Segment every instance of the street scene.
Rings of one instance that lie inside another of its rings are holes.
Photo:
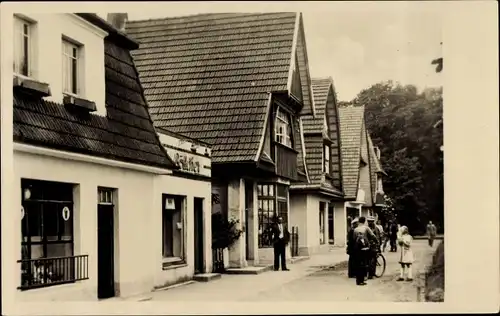
[[[357,287],[354,279],[347,278],[347,255],[340,249],[332,248],[329,252],[309,259],[292,264],[289,272],[269,271],[256,275],[226,275],[221,279],[208,283],[190,283],[154,292],[152,295],[133,298],[138,301],[234,301],[257,301],[261,302],[274,301],[341,301],[364,302],[416,302],[418,295],[418,286],[423,286],[423,282],[419,281],[409,282],[398,282],[399,270],[398,253],[384,252],[387,260],[387,267],[383,276],[368,281],[368,286],[361,288]],[[416,259],[414,269],[421,272],[429,266],[438,242],[433,247],[429,247],[427,240],[417,240],[414,245]]]
[[[5,265],[7,289],[15,302],[94,302],[235,301],[444,302],[444,205],[442,45],[439,10],[430,1],[400,6],[397,2],[368,5],[323,2],[324,10],[314,11],[303,2],[298,8],[228,10],[223,3],[202,10],[192,3],[178,4],[164,2],[157,11],[128,10],[87,13],[40,13],[19,7],[6,17],[13,27],[13,91],[8,109],[2,108],[2,119],[11,123],[2,125],[2,134],[7,133],[6,161],[2,164],[2,198],[2,209],[14,210],[8,252],[12,259]]]

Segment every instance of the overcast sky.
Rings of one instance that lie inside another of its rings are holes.
[[[129,4],[120,5],[122,13],[128,11],[130,21],[134,20],[215,12],[255,12],[298,11],[303,13],[304,24],[311,76],[316,77],[331,76],[334,80],[339,100],[348,101],[355,97],[357,93],[375,83],[387,80],[399,81],[404,84],[414,84],[420,88],[441,86],[441,74],[436,74],[433,67],[430,63],[434,58],[441,57],[442,26],[440,15],[440,3],[436,1],[392,2],[349,2],[345,1],[323,2],[306,2],[171,2],[145,2],[140,4],[141,12],[136,4],[132,9]],[[97,13],[105,18],[107,12],[103,11]],[[109,5],[109,10],[117,5]]]

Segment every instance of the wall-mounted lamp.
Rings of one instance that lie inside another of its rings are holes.
[[[194,144],[191,145],[191,150],[192,152],[196,152],[196,150],[197,146]]]
[[[205,150],[205,151],[204,155],[208,157],[210,157],[210,153],[207,147]]]

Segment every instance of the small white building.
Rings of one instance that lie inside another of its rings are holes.
[[[117,296],[126,297],[146,293],[156,288],[192,278],[194,274],[211,271],[210,165],[210,150],[206,145],[154,129],[130,51],[138,48],[138,44],[95,14],[14,14],[11,18],[14,29],[14,86],[10,101],[2,95],[2,105],[13,104],[12,112],[2,111],[2,154],[12,158],[2,163],[2,213],[13,210],[14,225],[7,237],[11,246],[2,251],[3,257],[18,261],[4,266],[2,276],[10,285],[15,301],[52,300],[98,300]],[[8,135],[13,135],[13,147],[3,144],[4,128],[11,128]],[[5,125],[3,114],[12,113],[13,125]],[[3,170],[11,166],[10,179],[4,177]]]

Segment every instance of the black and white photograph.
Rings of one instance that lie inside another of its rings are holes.
[[[465,166],[456,150],[457,139],[444,129],[458,126],[448,94],[448,71],[458,75],[448,63],[447,39],[444,30],[448,5],[438,1],[185,2],[89,2],[75,3],[2,4],[2,85],[2,296],[19,307],[48,302],[54,307],[72,303],[125,306],[133,303],[135,312],[157,303],[159,314],[172,313],[168,306],[182,301],[208,314],[202,305],[219,303],[222,313],[225,301],[251,307],[268,303],[270,313],[286,313],[288,304],[415,303],[454,306],[448,292],[462,283],[448,269],[462,260],[456,251],[466,256],[491,256],[490,282],[498,289],[498,249],[486,240],[498,238],[498,222],[488,226],[492,195],[450,195],[446,186],[466,180],[452,162]],[[454,236],[460,234],[466,239],[478,234],[489,234],[483,242],[459,245]],[[498,111],[498,103],[469,104],[475,111]],[[475,200],[476,209],[450,209],[464,200]],[[498,183],[498,153],[491,173]],[[472,165],[480,174],[487,160]],[[454,223],[457,219],[467,222],[461,232]],[[479,268],[482,258],[474,257]]]

